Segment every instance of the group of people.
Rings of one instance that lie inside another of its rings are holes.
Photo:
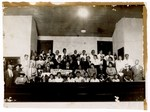
[[[46,53],[43,49],[39,54],[35,53],[31,53],[31,59],[29,59],[29,55],[25,54],[23,59],[22,59],[20,64],[18,64],[14,67],[13,68],[11,64],[8,64],[8,67],[4,75],[6,85],[11,85],[10,81],[16,84],[21,84],[35,82],[123,82],[140,81],[144,80],[143,66],[139,65],[139,61],[137,58],[134,63],[133,60],[129,58],[129,54],[124,54],[124,60],[122,56],[120,56],[112,55],[110,51],[109,51],[107,55],[102,53],[104,52],[101,49],[97,55],[94,49],[91,51],[90,55],[87,55],[86,50],[84,50],[79,54],[75,49],[73,54],[67,54],[67,48],[63,48],[61,55],[59,50],[56,50],[54,54],[51,49]],[[72,70],[69,72],[63,72],[62,74],[61,70]],[[58,71],[56,72],[58,73],[53,74],[52,70]]]

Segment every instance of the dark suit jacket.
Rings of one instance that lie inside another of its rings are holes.
[[[11,87],[14,83],[14,76],[12,77],[9,76],[9,73],[7,69],[4,73],[4,79],[6,88],[7,87]]]

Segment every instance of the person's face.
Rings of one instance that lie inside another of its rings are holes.
[[[78,68],[81,69],[82,69],[81,65],[80,64]]]
[[[35,60],[35,56],[32,56],[32,60]]]
[[[91,65],[91,68],[94,68],[94,65]]]
[[[115,79],[118,79],[118,75],[115,75]]]
[[[88,77],[88,73],[85,73],[85,77]]]
[[[104,66],[100,65],[100,69],[103,69],[103,67]]]
[[[65,55],[67,52],[66,48],[63,52]]]
[[[139,64],[139,60],[136,60],[135,63],[135,65],[138,65]]]
[[[98,52],[101,54],[104,52],[101,50]]]
[[[49,49],[49,53],[51,53],[51,49]]]
[[[47,64],[47,68],[50,68],[50,64],[48,62]]]
[[[83,54],[87,53],[85,52],[87,51],[83,50]]]
[[[109,57],[108,60],[110,62],[113,60]]]
[[[11,71],[12,69],[12,65],[8,65],[8,67]]]
[[[112,67],[112,64],[109,64],[109,67]]]
[[[80,73],[77,73],[77,77],[80,77]]]
[[[16,66],[16,67],[17,72],[20,68],[19,66]]]
[[[69,63],[67,61],[66,66],[69,66]]]
[[[128,53],[127,55],[126,53],[125,58],[128,59],[129,57]]]
[[[118,60],[122,60],[122,57],[121,56],[117,57],[120,59]]]
[[[61,68],[59,67],[61,66],[57,65],[57,69]]]
[[[3,58],[3,62],[5,62],[5,58]]]
[[[77,54],[77,50],[74,50],[74,54]]]
[[[56,53],[57,56],[59,54],[59,50],[56,50],[55,54]]]
[[[111,52],[109,50],[108,55],[111,55]]]
[[[53,75],[51,75],[50,78],[53,79]]]
[[[50,58],[49,56],[48,61],[51,61],[51,57]]]
[[[62,77],[61,76],[60,72],[58,75],[58,78]]]
[[[38,68],[41,68],[41,66],[42,65],[38,64]]]
[[[90,61],[90,57],[88,55],[87,60],[88,61]]]
[[[23,78],[23,75],[20,75],[21,78]]]
[[[92,54],[94,55],[95,54],[95,50],[92,50],[91,53]]]
[[[24,57],[26,61],[27,59],[28,61],[28,56],[27,55]]]
[[[42,60],[42,57],[40,55],[39,60]]]
[[[42,51],[42,55],[43,54],[46,52]]]

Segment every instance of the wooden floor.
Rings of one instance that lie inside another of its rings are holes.
[[[124,82],[112,83],[108,82],[110,83],[43,83],[20,85],[15,85],[10,88],[5,88],[5,98],[12,97],[13,100],[14,98],[16,102],[71,102],[69,101],[74,102],[80,101],[85,102],[89,101],[92,102],[102,102],[115,101],[115,96],[118,96],[120,101],[143,101],[145,98],[145,82]]]

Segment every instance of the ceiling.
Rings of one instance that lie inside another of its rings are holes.
[[[41,36],[89,36],[108,37],[112,37],[115,27],[115,25],[120,19],[124,17],[131,18],[142,18],[143,6],[144,5],[112,5],[62,5],[45,5],[41,6],[37,5],[22,5],[18,3],[17,5],[12,3],[6,4],[5,2],[4,7],[4,15],[32,15],[36,22],[37,26],[38,35]],[[86,18],[82,18],[77,15],[79,8],[86,8],[89,14],[90,15]],[[85,34],[80,31],[82,30],[84,29],[86,30]]]

